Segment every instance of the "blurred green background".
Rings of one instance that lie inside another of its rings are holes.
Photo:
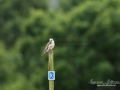
[[[41,57],[42,50],[43,52],[45,46],[49,40],[49,38],[53,38],[55,41],[54,56],[54,60],[56,75],[55,86],[55,90],[120,90],[120,84],[112,87],[108,86],[109,87],[97,87],[97,85],[93,85],[89,83],[92,78],[96,81],[105,81],[109,79],[116,81],[120,81],[120,0],[0,0],[0,90],[48,90],[48,85],[49,85],[47,76],[48,66],[48,53],[42,56]]]

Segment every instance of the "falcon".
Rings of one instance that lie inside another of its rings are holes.
[[[46,46],[44,50],[41,55],[42,55],[49,51],[53,49],[55,45],[54,41],[51,37],[49,40],[49,41]]]

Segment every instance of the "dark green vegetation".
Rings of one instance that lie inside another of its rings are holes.
[[[52,11],[48,6],[48,1],[42,0],[0,0],[0,90],[48,90],[47,69],[48,71],[48,53],[41,57],[41,54],[49,38],[54,38],[56,45],[54,49],[54,59],[56,75],[55,86],[55,90],[120,90],[120,84],[115,87],[97,87],[96,85],[92,85],[88,83],[91,79],[98,81],[105,81],[109,79],[117,81],[120,81],[120,0],[61,0],[58,7]]]

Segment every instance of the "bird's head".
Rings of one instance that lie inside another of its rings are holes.
[[[50,37],[49,41],[53,41],[52,37],[51,39]]]

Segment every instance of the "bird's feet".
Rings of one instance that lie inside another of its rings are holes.
[[[51,49],[48,51],[51,53],[54,51]]]

